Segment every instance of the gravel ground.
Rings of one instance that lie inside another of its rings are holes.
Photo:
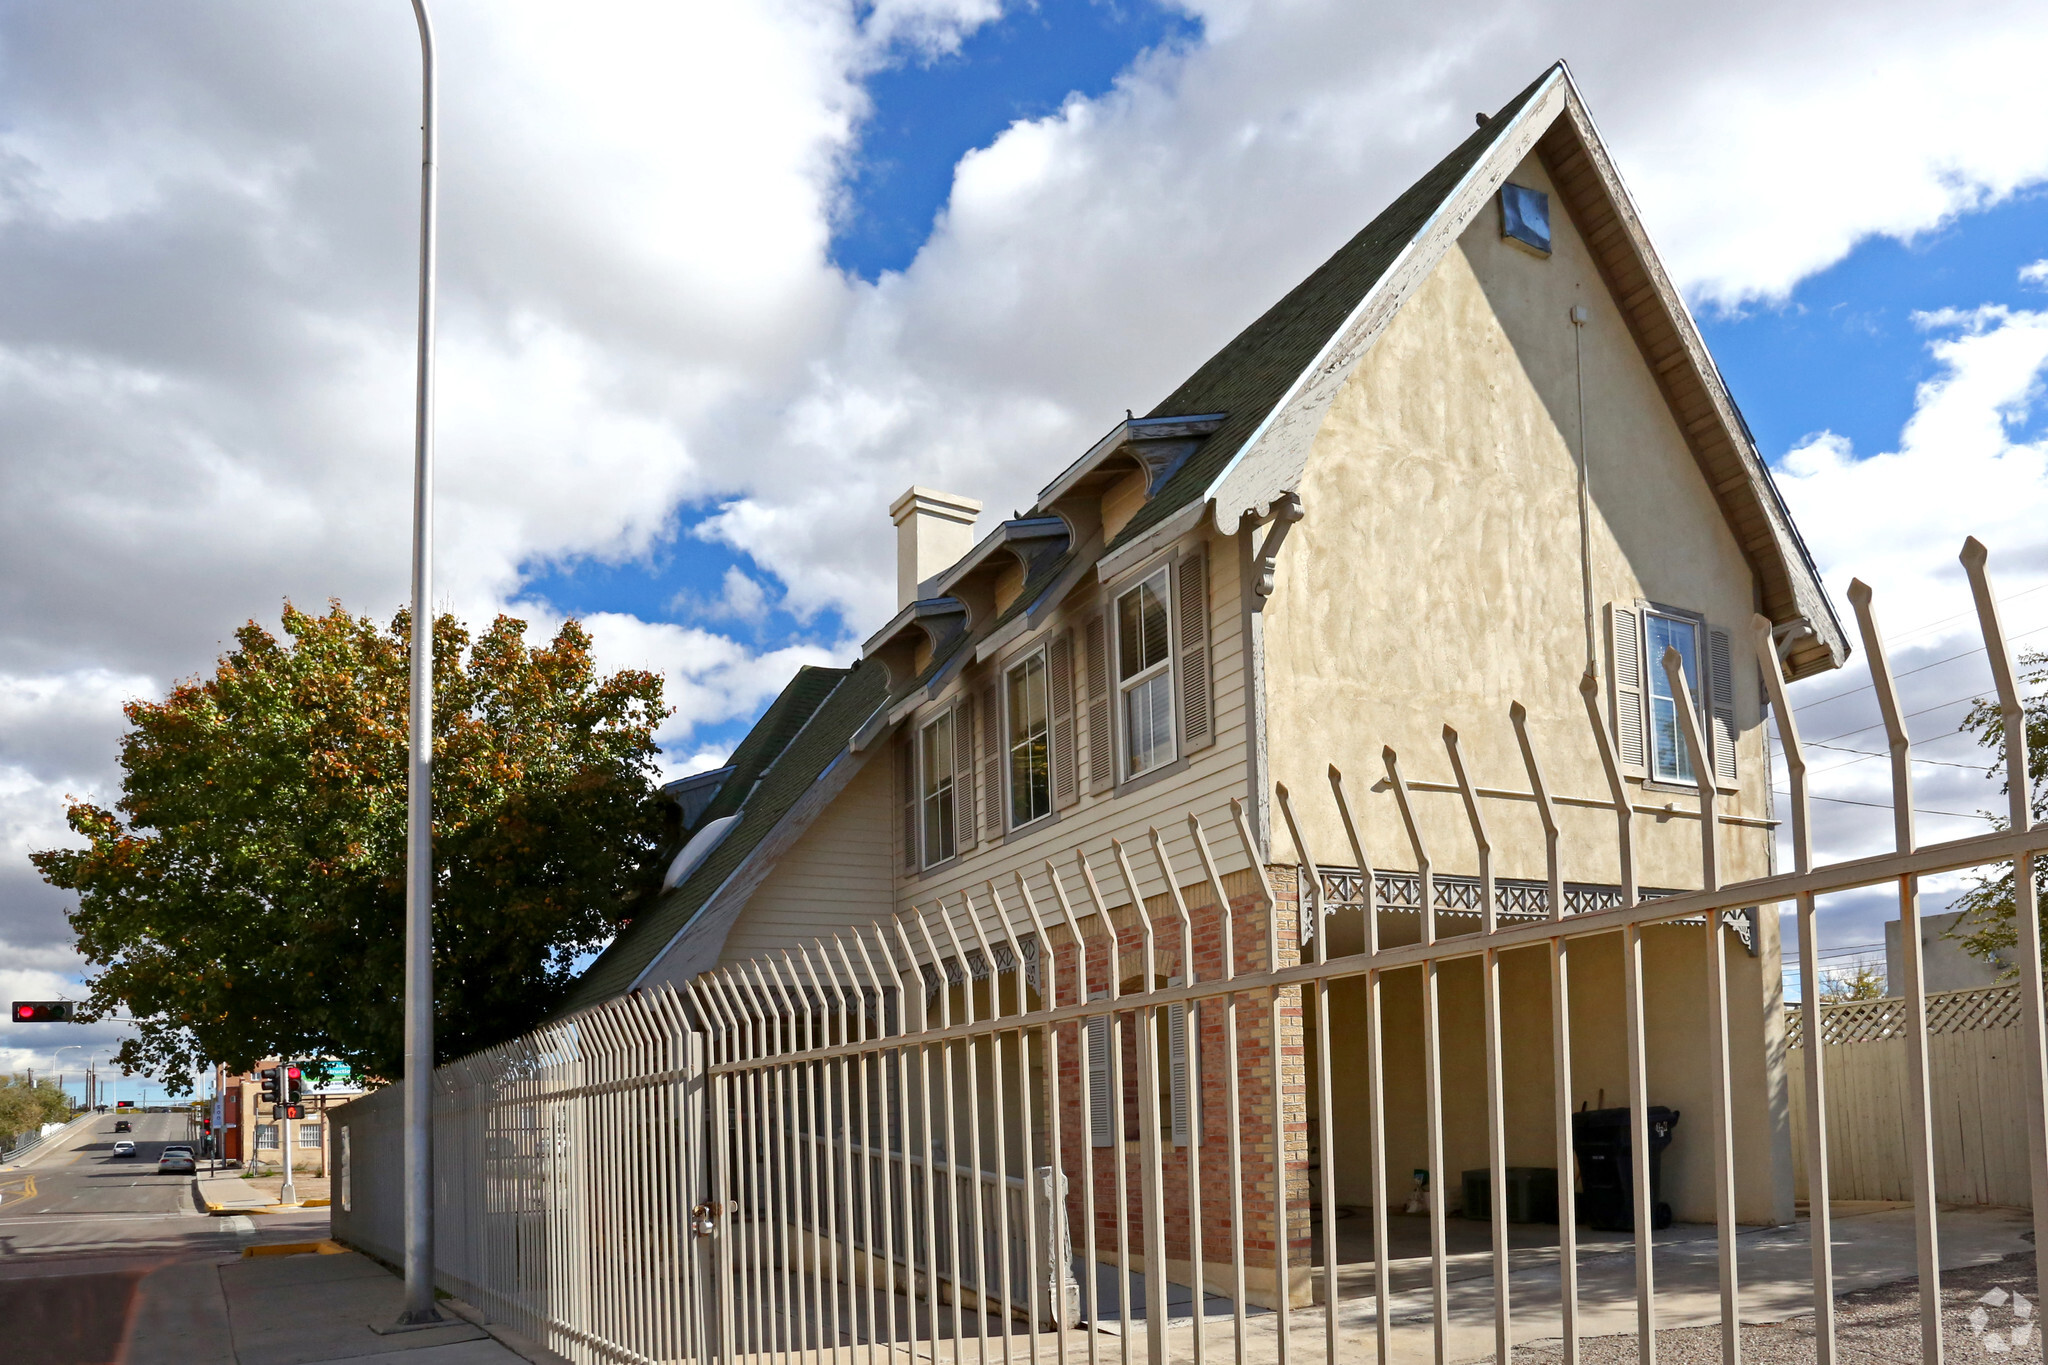
[[[2039,1358],[2039,1338],[2019,1342],[2032,1351],[2013,1351],[2012,1330],[2039,1331],[2039,1320],[2030,1303],[2022,1310],[2011,1296],[2016,1292],[2031,1300],[2036,1282],[2036,1256],[2029,1252],[1979,1267],[1948,1271],[1942,1277],[1944,1359],[1954,1363]],[[1837,1301],[1837,1347],[1841,1359],[1858,1362],[1920,1362],[1918,1281],[1910,1279],[1874,1289],[1842,1295]],[[1742,1328],[1742,1359],[1755,1365],[1814,1361],[1814,1336],[1811,1318]],[[1657,1332],[1658,1365],[1717,1365],[1721,1359],[1719,1327]],[[1632,1365],[1638,1358],[1636,1338],[1628,1336],[1583,1339],[1579,1356],[1584,1365]],[[1546,1365],[1563,1360],[1560,1347],[1550,1346],[1516,1348],[1515,1365]],[[1989,1294],[1997,1304],[1983,1302]]]

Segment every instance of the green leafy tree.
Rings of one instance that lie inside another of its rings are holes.
[[[87,846],[32,855],[47,882],[79,894],[70,918],[91,971],[89,1015],[125,1008],[140,1025],[118,1060],[177,1089],[195,1067],[214,1060],[241,1070],[272,1054],[334,1058],[361,1076],[400,1075],[410,617],[402,611],[383,629],[335,604],[321,617],[285,605],[282,639],[250,621],[212,675],[179,684],[166,699],[128,704],[121,797],[113,809],[73,801],[68,822]],[[582,626],[569,621],[545,647],[526,644],[524,622],[502,615],[476,640],[451,615],[436,619],[434,780],[436,1037],[441,1058],[461,1055],[528,1030],[559,1000],[578,957],[602,944],[657,887],[667,808],[653,789],[654,729],[665,714],[658,675],[630,670],[599,677]]]
[[[1867,963],[1857,963],[1846,970],[1824,971],[1819,972],[1818,997],[1823,1003],[1840,1003],[1884,998],[1886,980],[1876,968]]]
[[[64,1121],[70,1117],[72,1110],[70,1101],[57,1084],[46,1079],[31,1086],[26,1075],[0,1076],[0,1151],[12,1146],[14,1137],[34,1132],[45,1124]]]
[[[1955,908],[1967,912],[1949,933],[1974,955],[2004,965],[2012,963],[2018,938],[2015,914],[2013,865],[2005,864],[1993,875],[1982,875],[1955,901]],[[2048,680],[2048,652],[2028,652],[2019,661],[2020,681],[2035,695],[2022,702],[2026,733],[2032,816],[2036,823],[2048,817],[2048,693],[2039,690]],[[1963,726],[1994,752],[1992,771],[2005,774],[2003,714],[1994,701],[1982,701],[1971,708]],[[2035,859],[2036,913],[2048,910],[2048,859]],[[2009,828],[2010,822],[2002,817],[1993,817],[1998,828]],[[2001,788],[2010,793],[2008,781]]]

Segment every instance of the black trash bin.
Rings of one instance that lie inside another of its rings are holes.
[[[1631,1138],[1634,1127],[1628,1107],[1578,1111],[1573,1116],[1573,1142],[1582,1188],[1578,1197],[1578,1214],[1592,1229],[1608,1231],[1634,1231],[1634,1200]],[[1650,1189],[1653,1230],[1670,1226],[1673,1212],[1661,1198],[1661,1158],[1681,1114],[1660,1105],[1648,1109]]]

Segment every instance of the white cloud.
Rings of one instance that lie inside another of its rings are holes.
[[[862,82],[887,61],[944,55],[997,14],[1000,0],[763,0],[708,6],[448,0],[437,6],[444,71],[440,598],[473,618],[522,599],[523,569],[588,557],[619,564],[690,532],[738,546],[766,573],[695,586],[723,617],[751,626],[770,603],[808,620],[837,607],[855,639],[893,606],[887,502],[912,480],[956,488],[1008,511],[1124,412],[1148,407],[1553,58],[1568,55],[1675,274],[1701,300],[1772,298],[1873,231],[1908,237],[2048,174],[2048,139],[2028,94],[2048,53],[2048,11],[1992,5],[1654,7],[1485,0],[1397,10],[1334,0],[1185,0],[1206,36],[1139,60],[1108,93],[1017,124],[962,159],[942,222],[910,268],[870,285],[845,278],[826,257],[869,102]],[[81,1],[11,10],[0,29],[0,273],[13,282],[0,341],[0,677],[32,691],[84,676],[162,683],[206,666],[241,619],[273,620],[281,597],[383,613],[404,597],[407,561],[417,53],[403,8],[378,21],[250,0]],[[1897,458],[1859,477],[1821,444],[1801,453],[1803,487],[1906,490],[1937,446],[2006,483],[1975,529],[2003,548],[2027,455],[1991,451],[2016,403],[2032,323],[2015,313],[1942,327],[1949,387],[1928,394]],[[610,616],[591,622],[604,661],[662,666],[681,711],[663,738],[698,760],[690,729],[748,715],[802,662],[845,662],[847,639],[763,651],[713,631]],[[93,715],[50,707],[14,728],[0,816],[27,830],[68,782],[106,781],[119,714],[94,683],[73,698]],[[1860,490],[1872,517],[1803,518],[1827,560],[1881,575],[1966,526],[1961,506],[1910,526]],[[0,872],[0,929],[50,913],[10,842]],[[1884,580],[1902,616],[1915,591]]]
[[[2048,548],[2039,529],[2048,522],[2048,442],[2015,439],[2048,378],[2048,313],[1988,307],[1924,315],[1941,373],[1921,385],[1897,449],[1859,458],[1839,436],[1824,433],[1784,456],[1778,481],[1841,611],[1851,611],[1845,592],[1852,575],[1869,583],[1915,751],[1913,805],[1924,842],[1985,830],[1978,813],[2006,809],[1998,778],[1984,774],[1992,755],[1958,729],[1972,697],[1992,695],[1992,681],[1958,552],[1969,534],[1986,542],[2006,633],[2016,650],[2048,648]],[[1853,618],[1844,620],[1857,649],[1846,669],[1794,686],[1800,732],[1809,747],[1817,851],[1830,860],[1880,852],[1892,847],[1890,772],[1867,660]],[[1823,943],[1867,943],[1882,939],[1882,921],[1899,915],[1895,899],[1863,892],[1839,903],[1823,922]],[[1925,910],[1937,912],[1968,879],[1946,875],[1924,883]]]
[[[2022,283],[2039,286],[2048,287],[2048,258],[2024,265],[2018,272],[2018,277]]]

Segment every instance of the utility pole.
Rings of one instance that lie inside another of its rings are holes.
[[[425,0],[413,0],[422,53],[422,130],[416,391],[407,848],[403,1095],[404,1297],[396,1328],[419,1327],[445,1321],[435,1307],[431,1143],[434,1042],[432,927],[433,854],[432,839],[433,649],[432,554],[432,506],[438,134],[436,61],[432,26]]]

